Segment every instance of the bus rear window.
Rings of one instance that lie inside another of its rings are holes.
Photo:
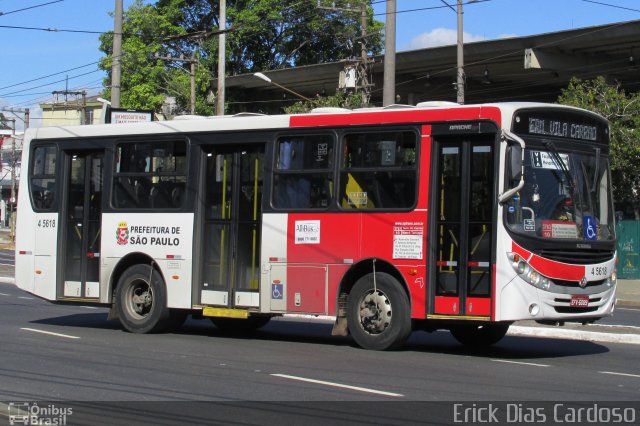
[[[57,151],[55,146],[38,146],[33,149],[30,179],[30,186],[33,208],[36,211],[42,212],[53,211],[56,191],[56,182],[55,175]]]

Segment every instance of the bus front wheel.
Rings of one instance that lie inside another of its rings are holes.
[[[450,331],[454,338],[464,345],[472,347],[488,347],[500,341],[506,334],[509,328],[510,324],[462,324],[451,327]]]
[[[149,265],[140,264],[132,266],[125,270],[118,282],[117,289],[117,301],[116,305],[120,321],[126,330],[133,333],[148,333],[164,331],[171,323],[170,313],[167,307],[167,301],[165,284],[161,275]]]
[[[397,280],[389,274],[380,272],[375,274],[375,282],[373,273],[365,275],[356,282],[348,297],[348,321],[349,331],[357,344],[365,349],[376,350],[392,349],[401,346],[408,337],[412,330],[410,312],[410,303],[407,295]]]

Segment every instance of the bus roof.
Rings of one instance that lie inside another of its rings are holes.
[[[526,102],[508,102],[502,103],[461,105],[453,103],[436,101],[421,103],[416,106],[406,105],[392,105],[387,107],[367,108],[351,110],[340,108],[319,108],[305,114],[281,115],[266,115],[250,113],[241,113],[236,115],[203,117],[204,116],[180,116],[173,120],[138,123],[64,126],[57,126],[28,129],[26,139],[57,139],[118,136],[129,136],[149,134],[195,133],[199,132],[253,130],[284,129],[293,127],[340,126],[390,123],[484,119],[492,119],[501,120],[502,125],[508,126],[515,111],[526,108],[558,108],[571,109],[585,113],[590,112],[577,108],[554,104]],[[589,113],[601,118],[598,114]],[[449,111],[454,113],[449,116]]]

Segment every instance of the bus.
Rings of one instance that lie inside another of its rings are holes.
[[[252,114],[143,123],[29,129],[24,140],[18,204],[15,275],[18,287],[54,303],[85,304],[109,307],[109,318],[119,320],[125,330],[135,333],[159,332],[178,328],[187,317],[210,319],[222,330],[251,330],[263,326],[273,317],[291,315],[334,317],[332,335],[349,335],[363,349],[382,350],[401,346],[413,330],[448,330],[462,344],[482,346],[499,342],[514,321],[533,320],[542,323],[590,323],[612,314],[616,298],[616,246],[609,153],[609,124],[603,117],[578,108],[536,103],[504,103],[473,105],[423,103],[413,106],[361,109],[322,108],[307,114],[269,116]]]

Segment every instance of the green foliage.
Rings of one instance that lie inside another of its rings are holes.
[[[7,124],[5,115],[2,113],[0,113],[0,129],[3,130],[8,130],[12,128]]]
[[[359,94],[344,94],[339,91],[336,95],[323,97],[319,97],[310,101],[301,101],[284,108],[284,111],[288,114],[294,114],[309,113],[313,108],[328,107],[337,107],[351,109],[359,108],[361,105],[362,99]]]
[[[374,21],[371,0],[333,1],[321,0],[322,7],[353,8],[353,13],[319,7],[316,0],[227,0],[226,71],[231,75],[335,61],[360,55],[360,16],[359,9],[362,4],[367,5],[367,46],[370,54],[378,54],[382,51],[381,22]],[[161,61],[153,55],[197,57],[196,86],[197,114],[212,114],[214,109],[206,101],[208,93],[213,89],[213,77],[216,73],[218,56],[218,36],[210,34],[219,28],[219,2],[208,0],[159,0],[154,4],[144,4],[141,0],[137,0],[125,12],[123,27],[123,48],[121,94],[121,107],[159,110],[165,96],[175,96],[180,110],[189,110],[189,63]],[[99,65],[110,74],[104,85],[109,88],[112,56],[112,32],[101,36],[101,49],[106,55]],[[177,37],[200,32],[202,36]],[[110,96],[110,90],[106,89],[105,96]]]
[[[609,120],[611,124],[611,148],[610,157],[612,169],[615,201],[631,202],[637,205],[640,201],[640,93],[627,94],[617,85],[609,85],[602,76],[586,82],[574,77],[563,91],[557,102],[563,104],[584,108],[600,114]]]

